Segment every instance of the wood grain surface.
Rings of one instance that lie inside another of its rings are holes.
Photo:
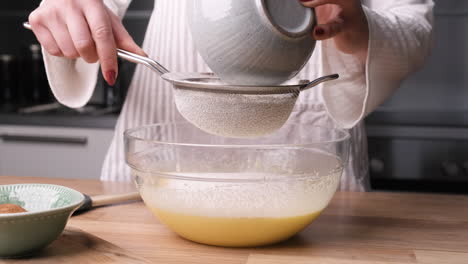
[[[328,207],[319,218],[305,230],[288,241],[272,246],[256,248],[236,249],[207,246],[191,242],[178,237],[158,221],[141,202],[128,203],[100,208],[72,218],[68,223],[68,228],[77,228],[106,241],[114,247],[119,248],[127,255],[149,263],[172,263],[281,264],[285,263],[298,264],[306,263],[323,264],[378,264],[382,263],[397,264],[468,264],[468,196],[397,193],[385,193],[381,192],[365,193],[338,192]],[[70,187],[90,195],[118,193],[134,191],[134,184],[102,182],[90,180],[67,180],[25,177],[4,177],[0,178],[0,184],[25,183],[52,183]],[[52,256],[46,263],[64,263],[63,256]],[[66,263],[85,263],[76,261],[77,256],[67,256]],[[79,256],[87,257],[86,249]],[[3,260],[6,263],[14,262]]]
[[[118,247],[107,241],[101,239],[95,236],[78,229],[68,227],[56,241],[46,248],[30,256],[26,257],[3,261],[7,263],[32,263],[37,264],[60,263],[77,263],[84,264],[107,263],[145,264],[150,262],[141,258],[126,250]]]

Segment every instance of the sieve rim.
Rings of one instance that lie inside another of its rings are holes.
[[[184,89],[201,90],[215,92],[240,93],[251,94],[270,94],[293,93],[299,93],[302,87],[310,82],[309,80],[305,79],[294,78],[278,85],[259,86],[251,85],[236,85],[224,83],[213,73],[201,73],[179,72],[170,72],[162,75],[161,78],[169,82],[179,89]]]

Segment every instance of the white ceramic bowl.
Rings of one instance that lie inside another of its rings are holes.
[[[315,25],[315,14],[312,9],[303,7],[298,0],[192,0],[189,9],[189,23],[191,32],[197,48],[200,54],[211,69],[215,73],[226,83],[241,85],[272,85],[279,84],[295,76],[308,61],[315,47],[315,41],[310,33]]]

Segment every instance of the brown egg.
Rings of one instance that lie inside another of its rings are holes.
[[[0,204],[0,214],[16,213],[27,212],[25,209],[17,205],[13,204]]]

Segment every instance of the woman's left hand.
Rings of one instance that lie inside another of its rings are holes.
[[[351,54],[355,56],[365,64],[367,57],[369,35],[368,22],[360,0],[300,0],[305,7],[315,8],[318,24],[315,28],[312,34],[316,40],[334,39],[337,49],[347,54]]]

